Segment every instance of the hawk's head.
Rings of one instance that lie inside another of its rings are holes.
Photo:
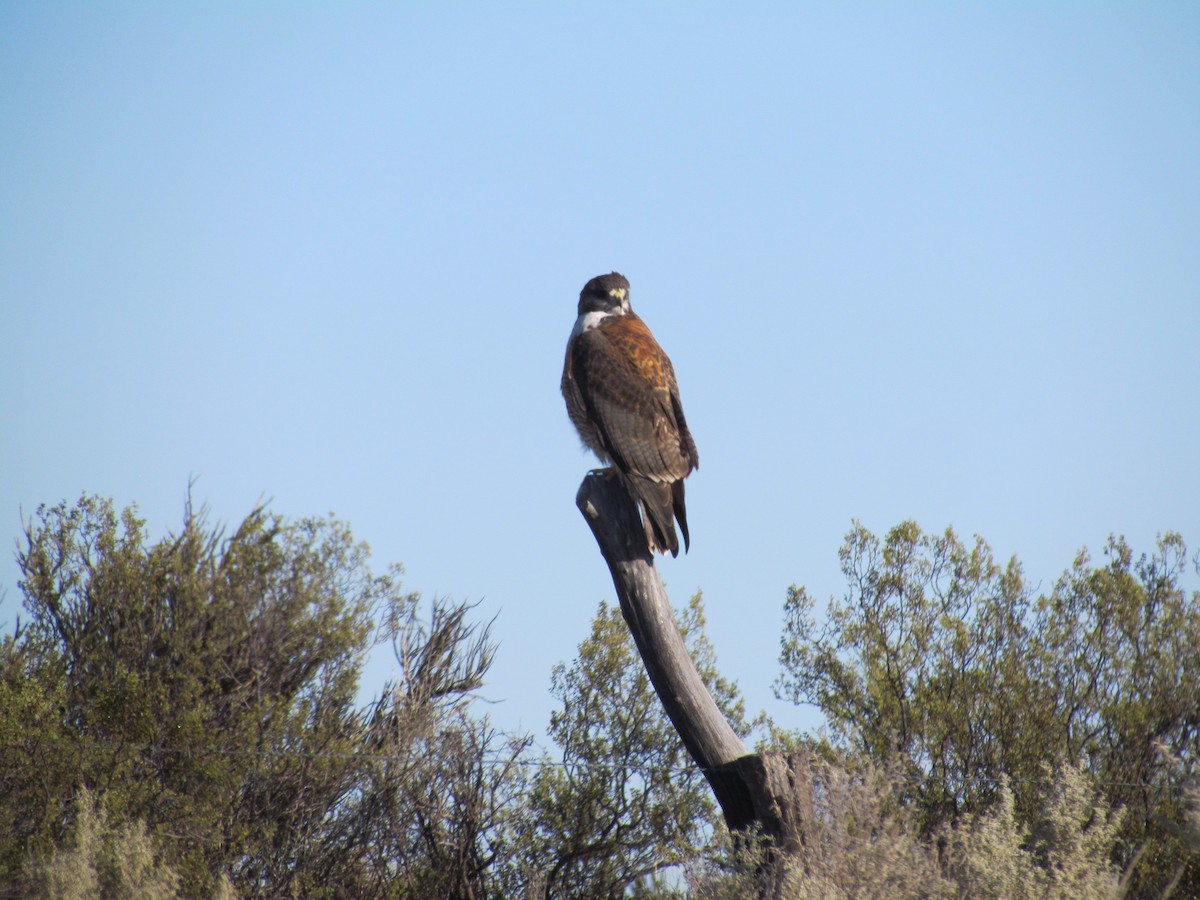
[[[595,277],[588,281],[581,291],[578,307],[578,315],[583,316],[590,314],[609,315],[622,315],[631,312],[629,300],[629,281],[622,275],[614,272]]]

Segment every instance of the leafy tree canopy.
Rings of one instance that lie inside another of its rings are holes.
[[[1128,809],[1116,854],[1123,864],[1138,858],[1137,877],[1146,890],[1158,890],[1188,859],[1168,829],[1181,820],[1179,768],[1195,769],[1200,717],[1200,595],[1182,587],[1189,560],[1180,535],[1163,535],[1154,553],[1136,557],[1122,538],[1110,539],[1099,566],[1083,551],[1049,593],[1034,599],[1016,559],[999,566],[982,538],[964,543],[952,530],[932,535],[905,521],[881,540],[856,523],[839,553],[849,588],[842,601],[831,600],[824,617],[815,615],[813,598],[800,586],[788,591],[777,693],[794,701],[817,704],[828,718],[836,744],[880,762],[902,757],[910,767],[907,791],[927,833],[989,809],[1011,785],[1015,815],[1030,826],[1042,808],[1049,770],[1080,764],[1114,809]],[[1193,864],[1185,877],[1200,892],[1199,872]]]
[[[706,785],[663,713],[617,608],[601,605],[576,658],[553,669],[550,687],[559,705],[548,727],[557,749],[535,758],[526,737],[500,734],[472,704],[496,650],[486,629],[471,623],[471,607],[402,592],[397,567],[373,574],[367,549],[336,519],[286,520],[259,508],[228,534],[187,509],[180,532],[151,542],[135,512],[86,496],[76,504],[39,509],[18,554],[26,619],[0,643],[0,896],[429,897],[742,897],[758,893],[765,857],[752,839],[727,840]],[[796,898],[870,895],[1023,897],[1199,895],[1200,794],[1196,772],[1200,671],[1200,596],[1183,588],[1189,560],[1182,538],[1168,533],[1152,554],[1136,557],[1122,539],[1111,540],[1099,565],[1083,553],[1048,593],[1035,597],[1015,560],[1001,567],[985,544],[902,524],[880,540],[856,524],[840,553],[849,588],[822,618],[800,586],[788,591],[779,693],[823,708],[832,729],[828,742],[792,741],[813,748],[814,822],[789,877]],[[704,681],[740,734],[749,732],[736,686],[718,674],[698,594],[677,617]],[[390,641],[399,675],[364,704],[357,696],[364,655]]]
[[[66,839],[81,808],[101,822],[136,823],[167,859],[185,896],[209,895],[229,879],[241,895],[433,896],[440,887],[478,883],[498,828],[493,800],[507,782],[505,760],[521,750],[466,713],[470,692],[479,687],[493,651],[489,639],[465,621],[466,608],[435,602],[427,622],[419,613],[419,599],[401,591],[396,568],[380,576],[369,571],[369,549],[336,520],[306,519],[292,522],[256,509],[228,536],[188,509],[181,532],[151,544],[132,508],[118,516],[108,501],[86,496],[76,504],[42,508],[28,525],[19,558],[27,620],[0,648],[0,881],[15,897],[28,893],[27,859],[42,860]],[[359,671],[374,636],[393,639],[402,676],[362,709],[356,699]],[[431,815],[427,795],[437,792],[439,815]]]
[[[561,750],[561,762],[542,766],[532,780],[528,798],[526,883],[539,897],[617,897],[632,889],[666,897],[670,890],[656,879],[659,874],[701,853],[711,838],[717,814],[707,783],[688,758],[681,741],[659,703],[618,607],[601,604],[574,663],[555,666],[550,689],[561,705],[552,716],[549,733]],[[713,650],[705,635],[702,597],[698,593],[677,617],[686,644],[707,686],[733,725],[744,735],[749,729],[737,687],[717,674]]]

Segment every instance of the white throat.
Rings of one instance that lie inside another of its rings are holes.
[[[576,321],[571,334],[572,339],[576,338],[585,332],[597,327],[607,318],[614,314],[609,312],[601,311],[589,311],[579,315]]]

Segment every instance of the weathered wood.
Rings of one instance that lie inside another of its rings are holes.
[[[707,690],[686,648],[647,542],[638,510],[619,476],[607,469],[589,472],[580,487],[575,501],[591,528],[611,573],[623,614],[655,690],[689,754],[710,783],[730,831],[745,832],[756,828],[772,841],[772,857],[798,858],[812,822],[812,794],[807,757],[803,754],[750,754]]]
[[[748,790],[754,812],[754,822],[775,841],[775,846],[785,857],[795,860],[803,860],[806,842],[815,818],[810,760],[806,751],[787,753],[767,753],[744,756],[731,764]]]
[[[731,829],[742,827],[753,818],[753,803],[737,772],[727,767],[748,752],[711,697],[685,647],[663,585],[648,547],[639,512],[620,478],[610,470],[596,470],[585,476],[575,500],[592,530],[612,576],[623,615],[666,714],[678,732],[688,752],[708,780]]]

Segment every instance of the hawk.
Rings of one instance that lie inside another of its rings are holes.
[[[570,418],[583,441],[604,463],[611,463],[621,475],[640,507],[650,551],[678,555],[679,545],[673,521],[678,520],[686,551],[690,544],[684,500],[684,480],[698,465],[698,453],[684,416],[672,363],[641,319],[631,310],[629,281],[615,272],[590,279],[580,293],[577,319],[567,344],[561,388]]]

